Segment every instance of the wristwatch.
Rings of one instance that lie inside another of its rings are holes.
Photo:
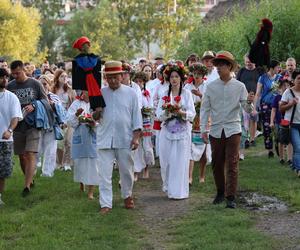
[[[10,127],[8,130],[12,135],[13,131]]]

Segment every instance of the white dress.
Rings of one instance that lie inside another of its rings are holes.
[[[169,86],[169,84],[170,83],[166,82],[165,83],[157,85],[154,91],[154,95],[152,99],[153,101],[154,111],[156,115],[157,108],[159,103],[159,100],[163,97],[164,93],[168,90]],[[159,138],[160,130],[155,130],[155,152],[157,157],[159,157]],[[159,120],[156,116],[154,119],[154,122],[158,120]]]
[[[211,148],[210,144],[205,144],[204,142],[194,143],[193,142],[193,132],[192,134],[191,153],[191,160],[194,161],[200,161],[201,158],[204,152],[206,152],[206,155],[208,163],[212,162],[211,161]],[[202,98],[193,94],[191,91],[194,90],[199,90],[202,95],[206,94],[205,93],[206,87],[206,83],[204,82],[199,86],[197,87],[192,83],[184,85],[186,86],[183,88],[191,92],[192,94],[194,104],[198,103],[202,101]],[[197,132],[199,132],[195,134],[201,138],[200,133],[200,127],[199,127],[199,131],[195,131]],[[200,114],[198,117],[199,121],[199,125],[200,125]],[[194,119],[197,119],[197,115],[196,118]]]
[[[134,170],[136,172],[140,172],[147,166],[153,166],[155,163],[152,140],[151,141],[152,133],[152,115],[151,117],[147,116],[143,116],[143,136],[140,143],[139,147],[134,151],[133,150]],[[143,91],[142,100],[142,106],[145,107],[154,109],[153,108],[153,104],[150,90],[149,96],[144,95],[145,91]]]
[[[80,182],[86,185],[99,185],[100,181],[99,171],[98,166],[98,161],[97,157],[95,158],[84,157],[84,158],[73,159],[74,161],[74,181],[76,182]],[[68,121],[68,124],[76,130],[79,124],[78,117],[75,116],[76,111],[80,108],[84,110],[82,114],[89,114],[90,112],[90,104],[85,102],[86,101],[75,100],[71,105],[68,111],[67,117]]]
[[[177,118],[167,122],[166,121],[168,118],[165,111],[161,108],[164,102],[161,98],[158,105],[157,114],[158,118],[163,122],[159,140],[159,150],[161,173],[163,184],[163,191],[166,192],[169,198],[180,199],[188,198],[189,194],[189,165],[191,150],[191,131],[192,127],[190,122],[192,122],[196,114],[192,96],[188,90],[182,89],[180,105],[186,113],[186,121],[182,123],[177,122]],[[175,103],[174,99],[171,94],[171,104]],[[174,130],[170,129],[175,123]],[[177,124],[181,124],[178,129]],[[167,95],[167,90],[164,95]]]

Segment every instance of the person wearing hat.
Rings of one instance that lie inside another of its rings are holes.
[[[215,56],[215,53],[212,51],[205,51],[201,59],[201,61],[206,67],[208,71],[206,78],[206,84],[208,84],[213,81],[219,78],[218,72],[217,71],[212,62]]]
[[[132,156],[132,150],[138,149],[140,135],[142,128],[142,118],[137,96],[134,90],[130,87],[122,84],[122,73],[124,73],[121,62],[117,61],[109,61],[105,63],[104,72],[109,86],[102,89],[102,94],[106,105],[103,109],[102,116],[100,122],[101,125],[97,127],[97,143],[99,164],[100,178],[99,188],[100,196],[99,200],[101,208],[100,213],[105,214],[111,211],[112,207],[112,179],[113,163],[116,158],[119,166],[121,185],[121,195],[124,200],[125,208],[130,209],[134,208],[134,202],[132,197],[132,193],[134,178],[134,164]]]
[[[231,72],[235,70],[237,64],[232,54],[227,51],[220,51],[212,61],[218,72],[219,78],[207,85],[207,89],[203,98],[200,113],[200,128],[204,142],[208,143],[208,131],[212,150],[212,165],[213,173],[217,190],[217,194],[212,204],[218,204],[223,202],[226,196],[227,208],[235,208],[236,204],[235,200],[237,189],[240,139],[241,139],[241,122],[240,113],[241,105],[248,114],[253,111],[252,96],[248,95],[245,85],[241,82],[233,78]],[[207,128],[209,117],[211,121],[211,127],[209,132]]]
[[[72,88],[76,90],[87,90],[89,96],[91,109],[98,112],[97,116],[99,117],[99,113],[104,106],[105,108],[105,103],[101,91],[101,60],[96,54],[89,53],[90,47],[90,40],[86,37],[80,37],[73,43],[73,48],[79,50],[80,54],[76,56],[72,62]]]
[[[132,82],[132,77],[134,73],[134,72],[131,66],[127,63],[122,63],[122,67],[123,71],[122,75],[123,81],[122,79],[122,84],[132,87],[136,93],[136,94],[138,98],[139,107],[142,108],[142,93],[140,88],[138,84],[136,84],[133,80]]]

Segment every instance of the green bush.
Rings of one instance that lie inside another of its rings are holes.
[[[202,55],[204,51],[209,50],[219,51],[220,50],[227,50],[233,53],[238,61],[242,62],[243,56],[250,49],[246,37],[247,35],[253,41],[260,27],[260,21],[264,18],[268,18],[272,20],[274,28],[270,47],[271,57],[280,60],[285,60],[289,57],[294,57],[300,61],[300,25],[299,27],[300,19],[299,11],[300,9],[300,0],[261,0],[259,4],[251,2],[245,10],[235,7],[232,15],[221,18],[207,24],[200,23],[189,35],[188,39],[182,43],[177,53],[178,58],[184,59],[192,52]]]

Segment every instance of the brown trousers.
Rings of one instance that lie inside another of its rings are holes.
[[[215,138],[210,136],[211,147],[212,151],[212,166],[214,178],[217,189],[218,194],[223,194],[227,197],[236,195],[238,179],[239,155],[239,150],[240,144],[241,134],[236,134],[226,138],[223,129],[222,133],[221,138]]]

